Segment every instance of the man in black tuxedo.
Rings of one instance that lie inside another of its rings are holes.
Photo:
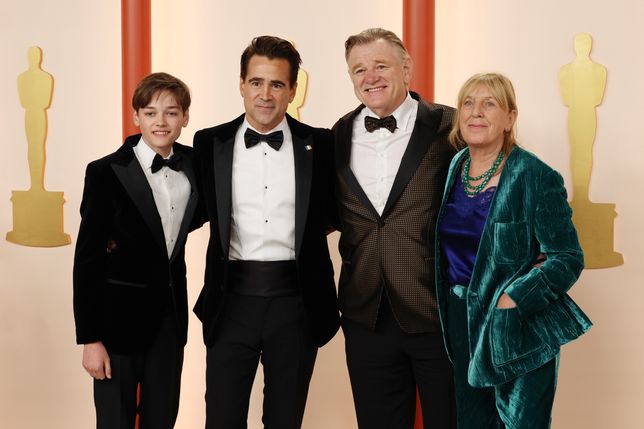
[[[135,121],[142,133],[128,137],[117,151],[88,165],[81,208],[82,217],[74,259],[74,309],[77,344],[83,344],[83,366],[94,379],[94,395],[98,428],[134,428],[137,411],[140,416],[139,428],[172,429],[177,416],[184,346],[186,342],[188,317],[184,252],[187,235],[198,202],[190,148],[175,142],[189,118],[190,95],[187,86],[180,80],[165,73],[154,73],[143,79],[136,88],[132,101]],[[140,384],[140,402],[137,410],[137,389]]]
[[[341,235],[339,247],[342,258],[342,269],[339,284],[339,298],[348,367],[359,426],[363,429],[409,429],[413,427],[417,385],[422,406],[424,427],[428,429],[454,428],[452,370],[444,349],[436,299],[434,279],[435,224],[450,160],[455,152],[447,140],[454,113],[453,108],[427,102],[408,90],[413,63],[401,40],[392,32],[375,27],[349,37],[345,44],[345,55],[356,96],[363,104],[339,120],[334,127],[338,196],[340,205]]]
[[[325,234],[334,215],[332,137],[331,131],[307,126],[286,115],[287,106],[295,95],[300,56],[291,43],[278,37],[262,36],[254,39],[241,56],[240,89],[246,112],[233,121],[197,132],[194,138],[196,176],[203,205],[202,220],[210,220],[210,230],[204,286],[194,310],[203,324],[204,341],[207,347],[206,402],[206,427],[221,429],[245,428],[252,385],[259,361],[263,364],[264,376],[263,422],[267,428],[300,429],[310,380],[318,348],[328,342],[338,330],[339,320],[332,267]]]

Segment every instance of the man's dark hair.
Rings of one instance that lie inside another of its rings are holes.
[[[292,88],[295,85],[301,62],[301,58],[299,53],[295,48],[291,42],[274,36],[260,36],[254,38],[241,55],[240,68],[240,76],[242,80],[246,79],[248,64],[253,55],[266,56],[269,60],[276,59],[283,59],[287,60],[290,66],[290,72],[289,83]]]

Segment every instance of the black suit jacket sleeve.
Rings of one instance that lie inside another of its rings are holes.
[[[80,210],[82,220],[80,226],[75,253],[73,276],[74,292],[74,310],[76,321],[76,340],[78,344],[86,344],[102,340],[100,294],[105,270],[108,248],[108,230],[107,225],[111,224],[112,210],[107,197],[109,193],[105,188],[106,182],[100,178],[101,165],[94,161],[87,166],[85,178],[85,185]]]
[[[192,158],[192,164],[195,177],[196,185],[199,195],[200,195],[191,226],[191,230],[197,229],[209,220],[205,199],[203,198],[204,192],[203,185],[204,181],[203,174],[203,163],[205,162],[204,157],[199,155],[198,151],[195,151]],[[197,140],[197,135],[194,136],[195,140],[195,144]]]
[[[329,233],[340,228],[339,212],[335,192],[334,148],[334,137],[332,131],[325,129],[316,129],[317,132],[315,138],[317,155],[319,159],[317,159],[315,165],[319,168],[313,173],[320,175],[320,182],[324,184],[324,190],[321,198],[323,210],[321,213],[323,221],[326,225],[326,231]]]

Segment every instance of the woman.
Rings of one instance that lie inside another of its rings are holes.
[[[498,74],[478,74],[468,80],[459,92],[457,118],[450,136],[452,143],[465,148],[457,154],[451,163],[437,229],[437,295],[448,352],[454,364],[457,410],[460,429],[510,428],[515,429],[548,428],[555,391],[560,346],[578,337],[590,328],[591,322],[566,293],[575,282],[583,268],[583,256],[572,221],[562,177],[534,155],[516,146],[514,131],[517,109],[513,86],[507,78]]]

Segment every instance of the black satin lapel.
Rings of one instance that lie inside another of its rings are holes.
[[[295,254],[299,255],[307,219],[311,190],[313,163],[313,153],[314,149],[312,135],[302,139],[293,133],[293,144],[296,192],[295,193]]]
[[[369,210],[376,219],[380,219],[380,215],[377,211],[360,185],[357,179],[348,164],[339,171],[340,175],[350,189],[356,196],[362,204],[365,207]]]
[[[353,119],[356,115],[352,115],[349,119],[342,120],[338,124],[336,132],[336,148],[335,152],[336,160],[336,167],[340,169],[345,166],[348,166],[350,162],[351,150],[352,129]]]
[[[214,179],[219,230],[222,253],[227,256],[229,250],[230,230],[232,203],[231,191],[232,187],[232,171],[233,159],[234,135],[226,141],[222,141],[216,138],[213,144],[213,153]]]
[[[160,217],[154,199],[152,192],[144,173],[137,159],[134,156],[127,165],[111,164],[116,175],[123,185],[135,206],[136,206],[149,228],[156,242],[163,251],[167,253],[167,248]]]
[[[357,110],[351,117],[341,122],[338,126],[337,132],[336,153],[336,167],[339,175],[353,192],[363,205],[372,213],[375,218],[380,218],[380,216],[360,185],[350,167],[352,141],[353,121],[356,115]]]
[[[400,166],[397,173],[385,206],[383,210],[384,217],[398,199],[415,173],[420,163],[432,144],[436,136],[443,113],[439,110],[430,111],[421,103],[419,103],[416,122],[407,147],[402,157]]]
[[[191,187],[191,191],[187,205],[184,214],[178,236],[177,237],[170,260],[173,260],[185,244],[194,213],[198,202],[198,197],[196,181],[193,169],[191,163],[185,163],[183,170],[184,173],[188,179]]]

